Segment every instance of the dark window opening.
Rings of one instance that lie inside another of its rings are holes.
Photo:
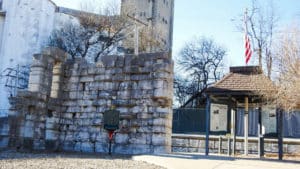
[[[52,110],[48,110],[47,115],[50,119],[51,118],[53,117],[53,111]]]

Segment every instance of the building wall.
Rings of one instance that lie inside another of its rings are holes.
[[[150,34],[154,40],[157,40],[160,44],[160,48],[156,48],[148,49],[152,52],[159,51],[170,51],[172,47],[173,22],[174,8],[174,0],[122,0],[121,7],[121,14],[125,16],[129,15],[136,18],[144,23],[145,23],[149,26],[138,24],[140,30],[145,29],[150,32]],[[134,48],[134,31],[128,34],[128,37],[124,43],[124,46],[128,48]]]
[[[1,37],[0,56],[0,72],[9,67],[14,67],[20,64],[22,65],[31,63],[31,58],[34,53],[40,52],[42,45],[44,47],[53,28],[54,19],[55,11],[56,6],[51,1],[47,0],[3,0],[3,9],[2,9],[5,13],[4,17],[1,16],[2,24],[3,33]],[[6,90],[3,84],[5,80],[4,78],[1,78],[0,87],[0,96],[1,94],[0,103],[0,114],[7,114],[7,110],[9,106],[7,98],[8,95],[5,90]]]
[[[17,137],[11,139],[14,147],[34,149],[41,149],[70,151],[89,152],[108,152],[108,133],[103,127],[103,114],[106,110],[110,110],[112,105],[116,106],[116,110],[120,111],[120,128],[116,132],[112,151],[116,153],[133,154],[156,153],[164,153],[171,152],[172,115],[173,71],[173,62],[166,53],[141,54],[137,57],[132,55],[120,56],[106,56],[101,58],[101,62],[94,64],[90,64],[81,59],[64,62],[64,58],[59,60],[57,56],[63,57],[67,56],[58,50],[47,49],[41,54],[34,56],[34,61],[31,67],[31,73],[29,83],[29,91],[19,93],[16,99],[17,103],[14,108],[16,115],[10,117],[16,119],[18,126],[12,127],[10,131],[11,136],[17,135]]]

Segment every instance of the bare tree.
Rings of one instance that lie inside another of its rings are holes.
[[[181,68],[186,72],[184,74],[189,82],[187,85],[183,85],[186,89],[182,91],[190,97],[183,105],[183,107],[187,105],[196,99],[197,105],[199,102],[199,98],[203,95],[203,91],[207,88],[209,84],[213,83],[220,79],[222,75],[223,61],[224,57],[226,54],[226,50],[215,43],[213,40],[203,37],[204,38],[199,38],[186,44],[181,51],[178,59],[178,63]],[[179,85],[176,83],[180,83],[180,81],[175,81],[175,87]],[[180,96],[175,93],[175,95]]]
[[[115,50],[118,45],[124,38],[124,33],[130,24],[124,16],[119,15],[115,8],[108,7],[99,12],[102,14],[94,14],[85,12],[81,12],[75,16],[78,20],[80,24],[73,23],[69,23],[65,25],[59,30],[54,30],[50,38],[49,45],[58,47],[64,50],[70,54],[73,57],[71,58],[80,57],[84,58],[88,56],[88,51],[92,48],[98,49],[94,53],[92,58],[96,63],[100,57],[108,54]]]
[[[295,108],[299,107],[300,93],[300,39],[300,28],[290,28],[285,30],[283,35],[278,39],[278,43],[276,43],[276,49],[274,53],[276,55],[275,60],[277,66],[274,68],[276,75],[274,79],[276,86],[275,90],[264,91],[260,91],[262,95],[263,95],[267,102],[272,102],[270,103],[276,105],[287,112],[295,109]]]
[[[268,78],[271,78],[273,63],[274,55],[272,51],[274,36],[276,30],[278,19],[275,13],[273,0],[270,0],[267,6],[263,8],[259,3],[258,0],[252,0],[252,5],[249,11],[248,16],[246,20],[248,24],[248,34],[250,35],[254,51],[257,55],[258,59],[258,65],[266,69]],[[240,20],[238,24],[238,29],[243,32],[245,32],[244,26],[245,20],[243,15]]]

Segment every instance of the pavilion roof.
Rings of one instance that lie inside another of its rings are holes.
[[[207,95],[208,94],[222,94],[227,95],[225,94],[242,95],[249,95],[257,93],[261,91],[271,90],[275,90],[275,86],[269,78],[263,74],[262,68],[258,66],[244,66],[242,67],[230,67],[230,72],[223,78],[219,81],[214,84],[206,90]]]

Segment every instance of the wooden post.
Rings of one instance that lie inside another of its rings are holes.
[[[248,105],[249,101],[248,103],[248,97],[245,97],[245,104],[244,119],[244,155],[246,155],[247,157],[248,153],[248,122],[249,124],[248,117],[249,109]]]
[[[207,97],[206,110],[206,138],[205,145],[206,147],[205,151],[205,155],[207,155],[208,157],[209,153],[209,139],[210,123],[210,99],[211,98]]]
[[[276,109],[277,119],[277,126],[278,142],[278,159],[281,160],[283,159],[283,110],[281,109]]]
[[[232,119],[232,123],[231,121],[232,125],[232,129],[231,134],[233,142],[232,150],[232,154],[235,155],[235,151],[236,137],[236,123],[235,125],[236,119],[236,111],[233,109],[231,109]]]
[[[218,154],[221,154],[222,148],[222,137],[223,136],[219,135],[219,141],[218,150]]]
[[[258,113],[258,155],[260,158],[264,156],[264,140],[262,130],[262,110],[261,106],[259,106]]]

